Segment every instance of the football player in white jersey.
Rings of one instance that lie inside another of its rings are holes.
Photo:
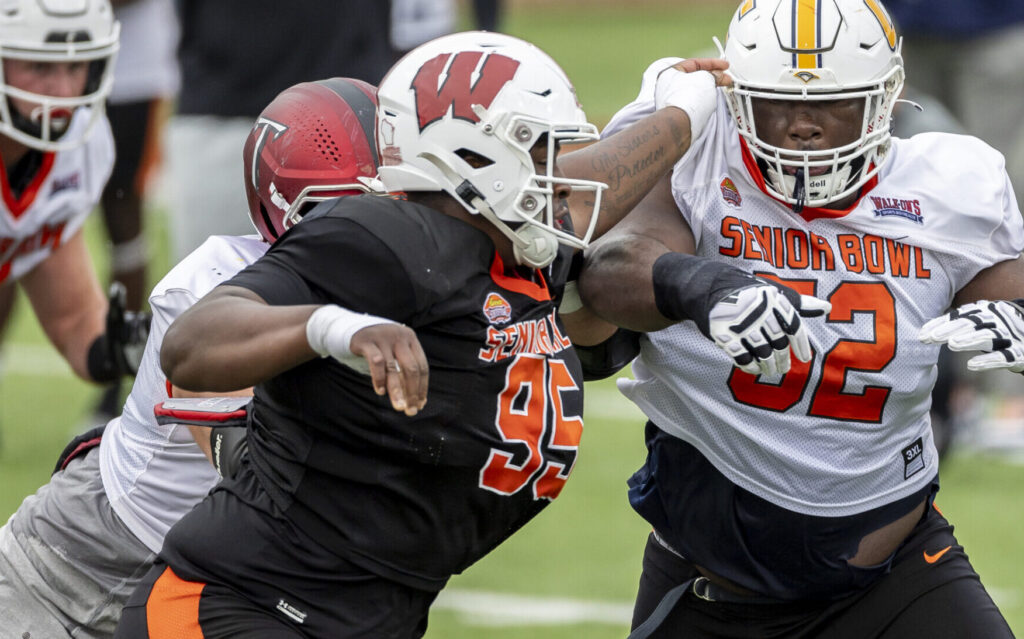
[[[620,389],[647,415],[648,462],[630,479],[630,504],[652,525],[634,615],[634,636],[741,637],[1009,637],[1013,636],[933,501],[938,487],[937,458],[929,422],[930,393],[936,377],[937,341],[991,352],[977,356],[975,365],[1023,369],[1020,308],[1004,302],[972,304],[927,325],[953,306],[1024,295],[1024,227],[1000,154],[973,137],[925,133],[903,141],[890,136],[891,111],[904,83],[899,37],[879,0],[745,0],[733,14],[724,51],[733,85],[718,90],[704,72],[681,74],[659,60],[637,100],[618,113],[603,135],[658,107],[678,105],[689,117],[693,143],[673,171],[627,218],[589,251],[579,284],[584,303],[622,328],[615,340],[638,345],[633,380],[620,381]],[[811,340],[786,338],[799,314],[823,316],[801,322]]]
[[[370,190],[361,180],[376,175],[377,154],[373,134],[376,88],[357,80],[336,78],[285,89],[260,115],[244,147],[245,185],[252,220],[260,235],[212,237],[170,271],[154,289],[149,299],[153,312],[152,327],[136,380],[122,415],[96,431],[79,438],[66,450],[50,482],[26,500],[0,532],[0,637],[112,637],[123,604],[161,546],[167,529],[201,500],[240,454],[243,429],[230,429],[220,447],[215,469],[203,452],[210,453],[208,429],[156,423],[153,405],[167,398],[191,395],[168,384],[159,367],[159,351],[166,329],[175,318],[207,292],[262,256],[279,235],[298,222],[311,205],[326,199]],[[334,139],[333,157],[322,154],[311,141],[318,135]]]
[[[108,305],[94,271],[81,231],[112,170],[113,142],[104,111],[104,101],[111,90],[113,58],[118,48],[119,29],[107,0],[80,0],[74,4],[55,0],[9,0],[0,11],[0,155],[2,166],[0,177],[0,325],[6,321],[15,281],[20,282],[44,331],[80,378],[100,382],[112,381],[133,368],[122,347],[125,339],[136,338],[140,348],[145,339],[145,322],[125,328],[116,310],[106,321]]]

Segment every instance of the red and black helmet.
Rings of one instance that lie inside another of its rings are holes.
[[[374,131],[377,100],[375,87],[365,82],[348,78],[332,78],[315,82],[301,83],[282,91],[261,113],[247,139],[243,151],[244,176],[250,216],[255,227],[267,242],[273,243],[289,228],[299,221],[312,204],[336,197],[370,192],[371,188],[358,179],[363,177],[367,183],[377,175],[378,160]]]

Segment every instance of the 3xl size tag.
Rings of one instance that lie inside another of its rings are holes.
[[[902,456],[905,468],[905,479],[908,479],[918,472],[924,469],[925,465],[923,454],[923,445],[920,437],[910,445],[902,450]]]

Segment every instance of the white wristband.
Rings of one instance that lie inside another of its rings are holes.
[[[353,312],[336,305],[325,305],[316,310],[308,319],[306,325],[306,335],[311,348],[322,357],[331,356],[343,364],[365,374],[370,373],[365,359],[352,353],[350,349],[351,340],[355,333],[364,328],[378,324],[397,323],[392,320],[372,315]]]
[[[689,117],[691,125],[691,145],[697,140],[706,124],[717,108],[717,90],[715,77],[708,71],[683,72],[673,68],[667,68],[658,75],[655,90],[655,105],[657,109],[672,106],[682,109]]]
[[[583,303],[579,293],[577,282],[574,279],[566,282],[563,292],[558,310],[559,314],[571,314],[583,308]]]
[[[666,68],[684,60],[675,56],[657,60],[650,65],[643,73],[641,88],[637,98],[617,112],[602,131],[602,138],[606,138],[615,133],[633,124],[643,118],[655,112],[655,91],[658,75]]]

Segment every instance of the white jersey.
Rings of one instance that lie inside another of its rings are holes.
[[[785,281],[801,292],[831,301],[830,316],[803,320],[816,353],[808,365],[794,359],[791,371],[780,378],[754,377],[735,368],[731,359],[687,321],[646,336],[633,369],[636,380],[620,380],[619,387],[659,428],[694,445],[733,483],[783,508],[809,515],[835,517],[861,513],[917,492],[938,473],[929,419],[930,393],[935,380],[938,346],[919,343],[916,333],[924,322],[947,311],[955,293],[985,267],[1017,257],[1024,248],[1024,227],[1000,154],[974,137],[924,133],[907,140],[894,139],[891,156],[857,203],[843,215],[810,208],[799,215],[761,190],[754,161],[743,149],[732,118],[720,96],[717,111],[694,146],[675,167],[671,180],[674,199],[697,239],[697,254]]]
[[[168,386],[159,364],[159,350],[166,331],[173,320],[213,289],[262,256],[269,247],[258,235],[241,237],[213,236],[173,268],[154,289],[149,299],[153,315],[149,337],[136,379],[121,416],[108,424],[100,445],[100,467],[105,491],[113,509],[135,536],[154,552],[158,552],[170,527],[204,497],[220,478],[184,425],[158,425],[153,412],[154,405],[168,397]]]
[[[18,197],[13,194],[5,174],[0,183],[2,198],[0,205],[0,284],[12,282],[22,277],[74,236],[83,226],[87,217],[96,205],[112,170],[114,159],[113,139],[107,119],[100,117],[84,144],[73,149],[54,152],[44,152],[42,163],[36,175]],[[89,108],[81,107],[75,111],[67,133],[68,137],[77,137],[83,128],[88,126],[91,115]]]

